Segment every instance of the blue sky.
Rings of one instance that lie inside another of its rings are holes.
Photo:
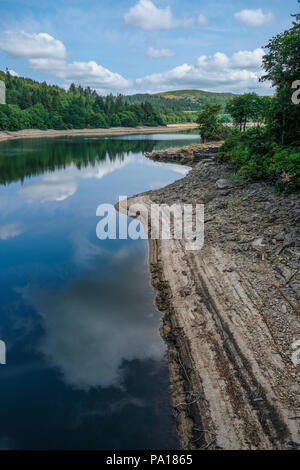
[[[253,90],[263,94],[271,93],[269,86],[258,83],[261,60],[264,52],[262,48],[272,36],[290,27],[292,21],[290,14],[300,10],[296,0],[218,0],[214,1],[192,0],[51,0],[0,0],[0,66],[2,70],[7,67],[18,74],[67,87],[72,81],[97,89],[102,94],[110,92],[116,93],[151,92],[173,89],[195,88],[213,91],[227,91],[240,92]]]

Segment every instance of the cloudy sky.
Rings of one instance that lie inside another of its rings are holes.
[[[101,93],[116,93],[153,92],[167,90],[193,88],[211,91],[230,91],[234,92],[255,91],[261,94],[272,94],[268,84],[258,84],[261,62],[264,52],[263,47],[271,37],[289,27],[292,21],[290,14],[298,11],[297,0],[210,0],[4,0],[0,0],[0,69],[8,68],[19,75],[46,81],[66,87],[72,82],[97,89]]]

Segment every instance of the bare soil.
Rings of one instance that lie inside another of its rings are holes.
[[[142,134],[165,133],[176,132],[196,128],[199,126],[193,123],[188,124],[180,124],[157,127],[140,127],[134,128],[122,127],[118,127],[106,129],[95,129],[51,130],[27,129],[16,131],[0,131],[0,142],[7,140],[17,139],[50,137],[71,136],[114,136],[125,135]]]

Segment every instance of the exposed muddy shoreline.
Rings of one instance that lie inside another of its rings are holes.
[[[18,131],[0,131],[0,141],[33,138],[49,138],[67,136],[71,137],[74,136],[117,136],[125,135],[146,134],[165,133],[178,132],[196,128],[200,126],[194,123],[190,123],[188,124],[180,124],[157,127],[140,127],[134,128],[122,127],[118,127],[106,129],[83,129],[61,130],[52,130],[26,129]]]
[[[295,196],[279,196],[266,184],[238,179],[230,166],[221,165],[216,158],[216,143],[209,149],[200,145],[196,151],[197,157],[190,156],[190,166],[194,167],[186,177],[164,188],[139,195],[128,200],[128,207],[137,202],[150,206],[152,202],[171,205],[175,203],[206,203],[205,246],[201,251],[187,251],[183,240],[149,240],[149,262],[153,286],[157,293],[157,306],[163,315],[162,336],[167,343],[173,393],[173,402],[183,449],[239,449],[297,449],[300,445],[300,367],[292,361],[295,341],[300,340],[300,275],[300,251],[299,232],[300,212],[299,199]],[[176,157],[169,160],[187,164],[188,155],[185,149],[176,151]],[[159,152],[152,158],[160,160]],[[163,161],[169,158],[164,151]]]

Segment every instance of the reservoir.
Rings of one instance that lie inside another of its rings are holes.
[[[171,404],[169,376],[165,346],[159,335],[161,317],[154,304],[155,296],[150,284],[150,276],[147,262],[148,248],[146,240],[99,240],[96,235],[96,208],[103,203],[115,204],[121,195],[127,196],[162,187],[184,176],[188,171],[187,167],[153,162],[144,157],[144,152],[199,142],[199,136],[191,134],[128,135],[111,138],[81,137],[8,141],[0,144],[0,338],[6,345],[6,365],[0,365],[0,449],[150,449],[176,449],[180,446]]]

